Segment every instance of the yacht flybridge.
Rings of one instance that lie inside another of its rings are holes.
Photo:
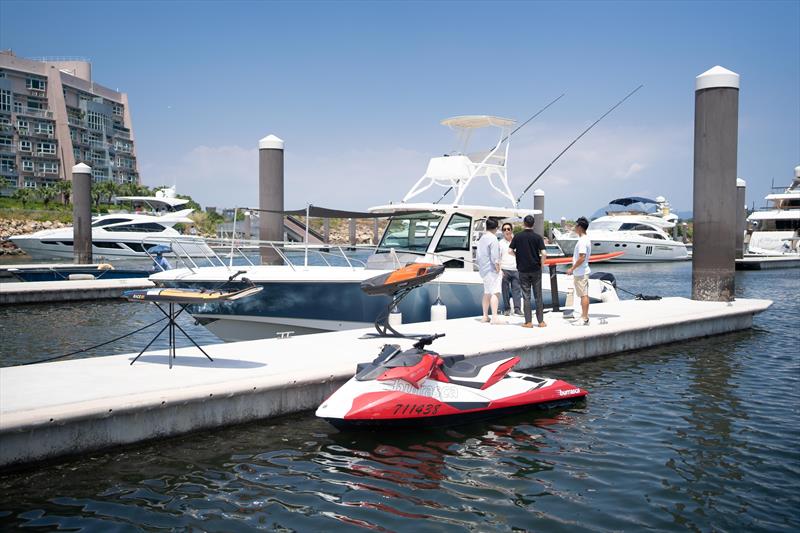
[[[664,197],[659,196],[654,200],[641,197],[626,197],[613,200],[604,208],[594,215],[587,232],[592,244],[592,254],[596,255],[623,251],[624,255],[609,260],[615,262],[643,262],[688,260],[688,252],[685,244],[670,237],[666,230],[674,228],[678,221],[678,216],[670,211],[669,204]],[[579,236],[573,231],[564,232],[554,229],[556,240],[567,255],[572,255]]]
[[[481,314],[482,282],[474,267],[474,243],[482,232],[488,216],[515,221],[536,211],[518,208],[508,185],[506,162],[508,158],[509,132],[514,120],[481,115],[455,117],[441,122],[459,133],[460,149],[448,155],[431,159],[424,174],[399,203],[372,207],[365,216],[390,218],[379,245],[361,266],[296,266],[287,261],[286,265],[219,266],[173,270],[152,275],[151,280],[163,286],[198,288],[218,287],[237,274],[251,283],[264,286],[264,290],[253,297],[223,304],[212,303],[188,307],[191,315],[224,340],[244,340],[269,337],[288,330],[298,334],[370,326],[388,304],[388,297],[366,296],[359,286],[364,280],[413,262],[445,265],[445,272],[436,281],[421,287],[402,302],[399,308],[403,322],[429,321],[431,305],[438,300],[446,305],[449,319]],[[482,178],[504,199],[501,206],[463,204],[469,185]],[[466,146],[475,129],[495,127],[498,138],[492,149],[484,152],[468,153]],[[590,296],[594,301],[616,299],[613,284],[594,278],[590,283]],[[409,202],[435,186],[436,196],[453,191],[453,203]],[[559,294],[550,296],[549,275],[543,286],[545,303],[556,297],[563,303],[572,278],[559,275]]]
[[[782,192],[767,195],[765,199],[773,204],[771,208],[754,212],[746,219],[752,229],[747,246],[747,253],[758,255],[800,255],[800,165],[794,168],[795,174],[792,184]]]
[[[131,212],[116,212],[93,217],[92,222],[92,252],[94,257],[115,258],[148,258],[147,248],[166,241],[172,241],[177,253],[193,257],[208,255],[212,252],[201,237],[182,236],[173,226],[179,223],[194,223],[188,216],[194,209],[178,209],[189,200],[176,198],[174,187],[157,191],[153,197],[141,196],[117,197],[118,202],[129,202],[132,206]],[[50,230],[43,230],[27,235],[12,236],[10,240],[34,259],[61,258],[70,258],[74,256],[73,243],[74,234],[72,226]]]

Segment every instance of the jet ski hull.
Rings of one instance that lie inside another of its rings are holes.
[[[452,381],[444,382],[428,379],[417,389],[405,382],[397,380],[382,383],[377,381],[359,382],[354,378],[321,405],[316,414],[339,429],[393,427],[442,427],[513,414],[533,409],[543,409],[567,405],[584,399],[588,392],[563,381],[510,372],[486,389],[475,388],[481,383],[461,384]]]

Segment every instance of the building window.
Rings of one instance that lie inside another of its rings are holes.
[[[46,80],[44,80],[33,78],[27,78],[26,83],[26,87],[29,89],[44,91],[46,90]]]
[[[105,120],[105,116],[102,114],[90,111],[87,114],[87,123],[89,128],[98,131],[105,131],[106,127]]]
[[[26,172],[33,172],[34,168],[34,166],[33,161],[32,161],[28,159],[22,159],[22,170]]]
[[[35,133],[38,134],[53,135],[54,129],[53,124],[48,122],[37,122],[35,126]]]
[[[17,119],[17,125],[18,133],[22,135],[26,135],[29,134],[29,122],[26,120],[21,119]]]
[[[0,90],[0,111],[11,111],[12,103],[12,95],[11,91],[7,90]]]
[[[0,147],[9,147],[9,148],[13,147],[14,143],[13,144],[13,139],[9,137],[0,137]]]
[[[51,155],[56,153],[56,144],[54,143],[43,142],[38,144],[37,154],[49,154]]]
[[[32,145],[31,141],[27,140],[20,140],[19,143],[19,150],[23,152],[31,152],[32,150]]]
[[[24,187],[27,188],[36,188],[36,181],[32,179],[25,179],[24,182]]]
[[[39,165],[39,171],[50,174],[56,174],[58,171],[58,162],[41,162]]]
[[[13,172],[15,169],[15,158],[12,156],[2,156],[0,159],[0,171],[9,172]]]

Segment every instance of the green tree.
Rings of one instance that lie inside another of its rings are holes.
[[[46,185],[36,190],[36,195],[43,201],[45,208],[48,208],[50,201],[54,199],[59,193],[59,192],[54,185]]]
[[[27,207],[27,203],[35,199],[35,193],[32,189],[28,188],[21,188],[14,192],[13,197],[21,202],[23,208]]]
[[[72,181],[64,179],[66,180],[61,180],[55,183],[54,186],[57,192],[61,196],[61,200],[64,206],[68,205],[70,201],[70,196],[72,185]]]

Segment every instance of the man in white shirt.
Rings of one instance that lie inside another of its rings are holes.
[[[501,259],[502,283],[502,292],[503,308],[506,315],[510,315],[512,311],[517,315],[522,315],[522,294],[520,286],[520,279],[516,264],[516,258],[513,254],[509,253],[509,245],[513,237],[513,225],[507,222],[502,225],[502,238],[499,242],[499,246]]]
[[[498,305],[501,288],[500,250],[496,234],[498,226],[497,220],[489,217],[486,221],[486,231],[478,242],[476,254],[476,260],[484,287],[482,306],[483,311],[482,322],[489,322],[488,310],[491,306],[492,323],[499,323],[498,312]]]
[[[589,266],[589,262],[591,255],[591,242],[587,234],[589,223],[585,217],[580,217],[576,222],[575,231],[579,237],[574,249],[572,266],[566,270],[567,275],[574,275],[575,296],[581,299],[582,318],[583,325],[589,325],[589,316],[588,311],[589,307],[588,284],[589,277],[591,270]]]

